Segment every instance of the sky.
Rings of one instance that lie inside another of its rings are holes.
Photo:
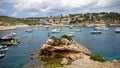
[[[53,16],[57,16],[62,14],[63,15],[71,14],[86,13],[91,13],[96,12],[94,13],[103,12],[116,12],[120,13],[120,0],[0,0],[0,16],[3,15],[8,16],[21,18],[26,17],[40,17]]]

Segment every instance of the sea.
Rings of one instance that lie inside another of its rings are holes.
[[[116,60],[120,60],[120,33],[116,33],[114,32],[116,27],[110,26],[112,27],[108,27],[109,29],[110,30],[102,31],[102,34],[91,34],[91,31],[93,31],[93,28],[83,27],[74,27],[71,29],[68,27],[57,27],[49,26],[49,28],[47,28],[43,26],[37,27],[39,26],[33,26],[29,27],[26,27],[18,28],[15,30],[0,31],[0,37],[2,37],[7,34],[12,32],[16,33],[16,37],[20,40],[20,44],[11,46],[9,46],[9,50],[5,52],[4,51],[5,57],[1,58],[0,61],[0,68],[22,68],[25,64],[29,63],[31,59],[30,58],[30,54],[38,50],[41,45],[45,43],[47,39],[48,39],[52,36],[59,37],[70,32],[74,32],[74,37],[71,38],[75,40],[75,41],[81,44],[87,48],[93,53],[99,54],[103,56],[109,61]],[[51,33],[52,28],[53,29],[57,29],[57,28],[61,29],[61,32],[59,33]],[[33,32],[29,33],[25,31],[32,28]],[[81,29],[81,31],[77,32],[75,30],[77,29]],[[49,36],[48,34],[49,32]]]

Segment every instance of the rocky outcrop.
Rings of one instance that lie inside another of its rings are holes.
[[[62,38],[60,39],[48,39],[45,44],[42,45],[38,51],[33,53],[32,55],[31,53],[31,59],[33,59],[32,62],[31,62],[23,67],[26,68],[46,68],[44,67],[55,68],[52,66],[56,65],[56,66],[60,65],[59,66],[62,68],[65,68],[63,67],[68,68],[120,68],[120,61],[116,60],[111,62],[107,61],[105,62],[101,62],[95,61],[90,59],[91,53],[92,52],[88,50],[88,49],[74,41],[75,40],[67,40],[66,38]],[[54,64],[55,61],[56,63],[57,61],[57,63],[58,65]],[[66,65],[68,64],[70,63],[70,65]],[[61,57],[63,58],[60,58]],[[62,64],[62,67],[61,66]],[[52,67],[49,67],[50,66]]]
[[[90,59],[89,60],[89,56],[84,56],[84,58],[78,59],[74,61],[73,61],[71,65],[64,65],[65,68],[120,68],[120,61],[116,61],[108,62],[110,61],[104,62],[102,62],[94,61]]]
[[[88,49],[74,41],[70,40],[70,41],[64,38],[62,38],[61,41],[62,44],[56,45],[58,46],[52,45],[57,42],[53,41],[55,40],[49,39],[47,40],[46,44],[43,44],[38,51],[38,54],[40,55],[55,56],[59,56],[57,55],[64,57],[71,58],[69,59],[75,60],[81,57],[82,57],[83,54],[87,55],[91,55],[91,53]]]

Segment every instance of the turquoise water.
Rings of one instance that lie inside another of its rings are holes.
[[[41,45],[46,42],[47,39],[51,37],[49,36],[48,35],[48,31],[49,33],[51,29],[54,29],[54,27],[50,27],[49,29],[45,29],[44,27],[27,27],[23,28],[17,28],[17,30],[13,30],[5,31],[0,32],[0,37],[4,36],[4,35],[9,33],[11,32],[15,32],[20,41],[20,44],[16,46],[10,46],[8,51],[4,53],[7,55],[4,58],[0,59],[0,68],[22,68],[22,66],[30,61],[30,53],[34,52],[38,50],[40,46]],[[107,31],[103,31],[102,34],[94,35],[93,35],[89,32],[93,30],[93,28],[80,27],[82,30],[82,32],[75,32],[75,36],[73,38],[74,40],[83,45],[93,52],[93,53],[97,53],[104,56],[107,60],[120,59],[120,33],[114,33],[114,31],[115,27],[109,27],[109,30]],[[53,36],[53,35],[57,37],[60,37],[62,35],[68,33],[66,32],[74,31],[75,28],[71,29],[70,29],[67,27],[58,27],[60,28],[64,31],[60,33],[55,33],[50,35]],[[28,33],[24,31],[27,29],[29,29],[30,28],[34,30],[32,33]]]

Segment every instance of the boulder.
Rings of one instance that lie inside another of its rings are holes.
[[[55,44],[54,43],[54,40],[50,39],[48,39],[46,43],[46,44],[51,45]]]
[[[77,57],[73,55],[72,56],[71,54],[70,59],[75,60],[77,59]]]
[[[63,61],[62,59],[61,64],[65,65],[68,64],[68,59],[67,58],[63,58]]]

